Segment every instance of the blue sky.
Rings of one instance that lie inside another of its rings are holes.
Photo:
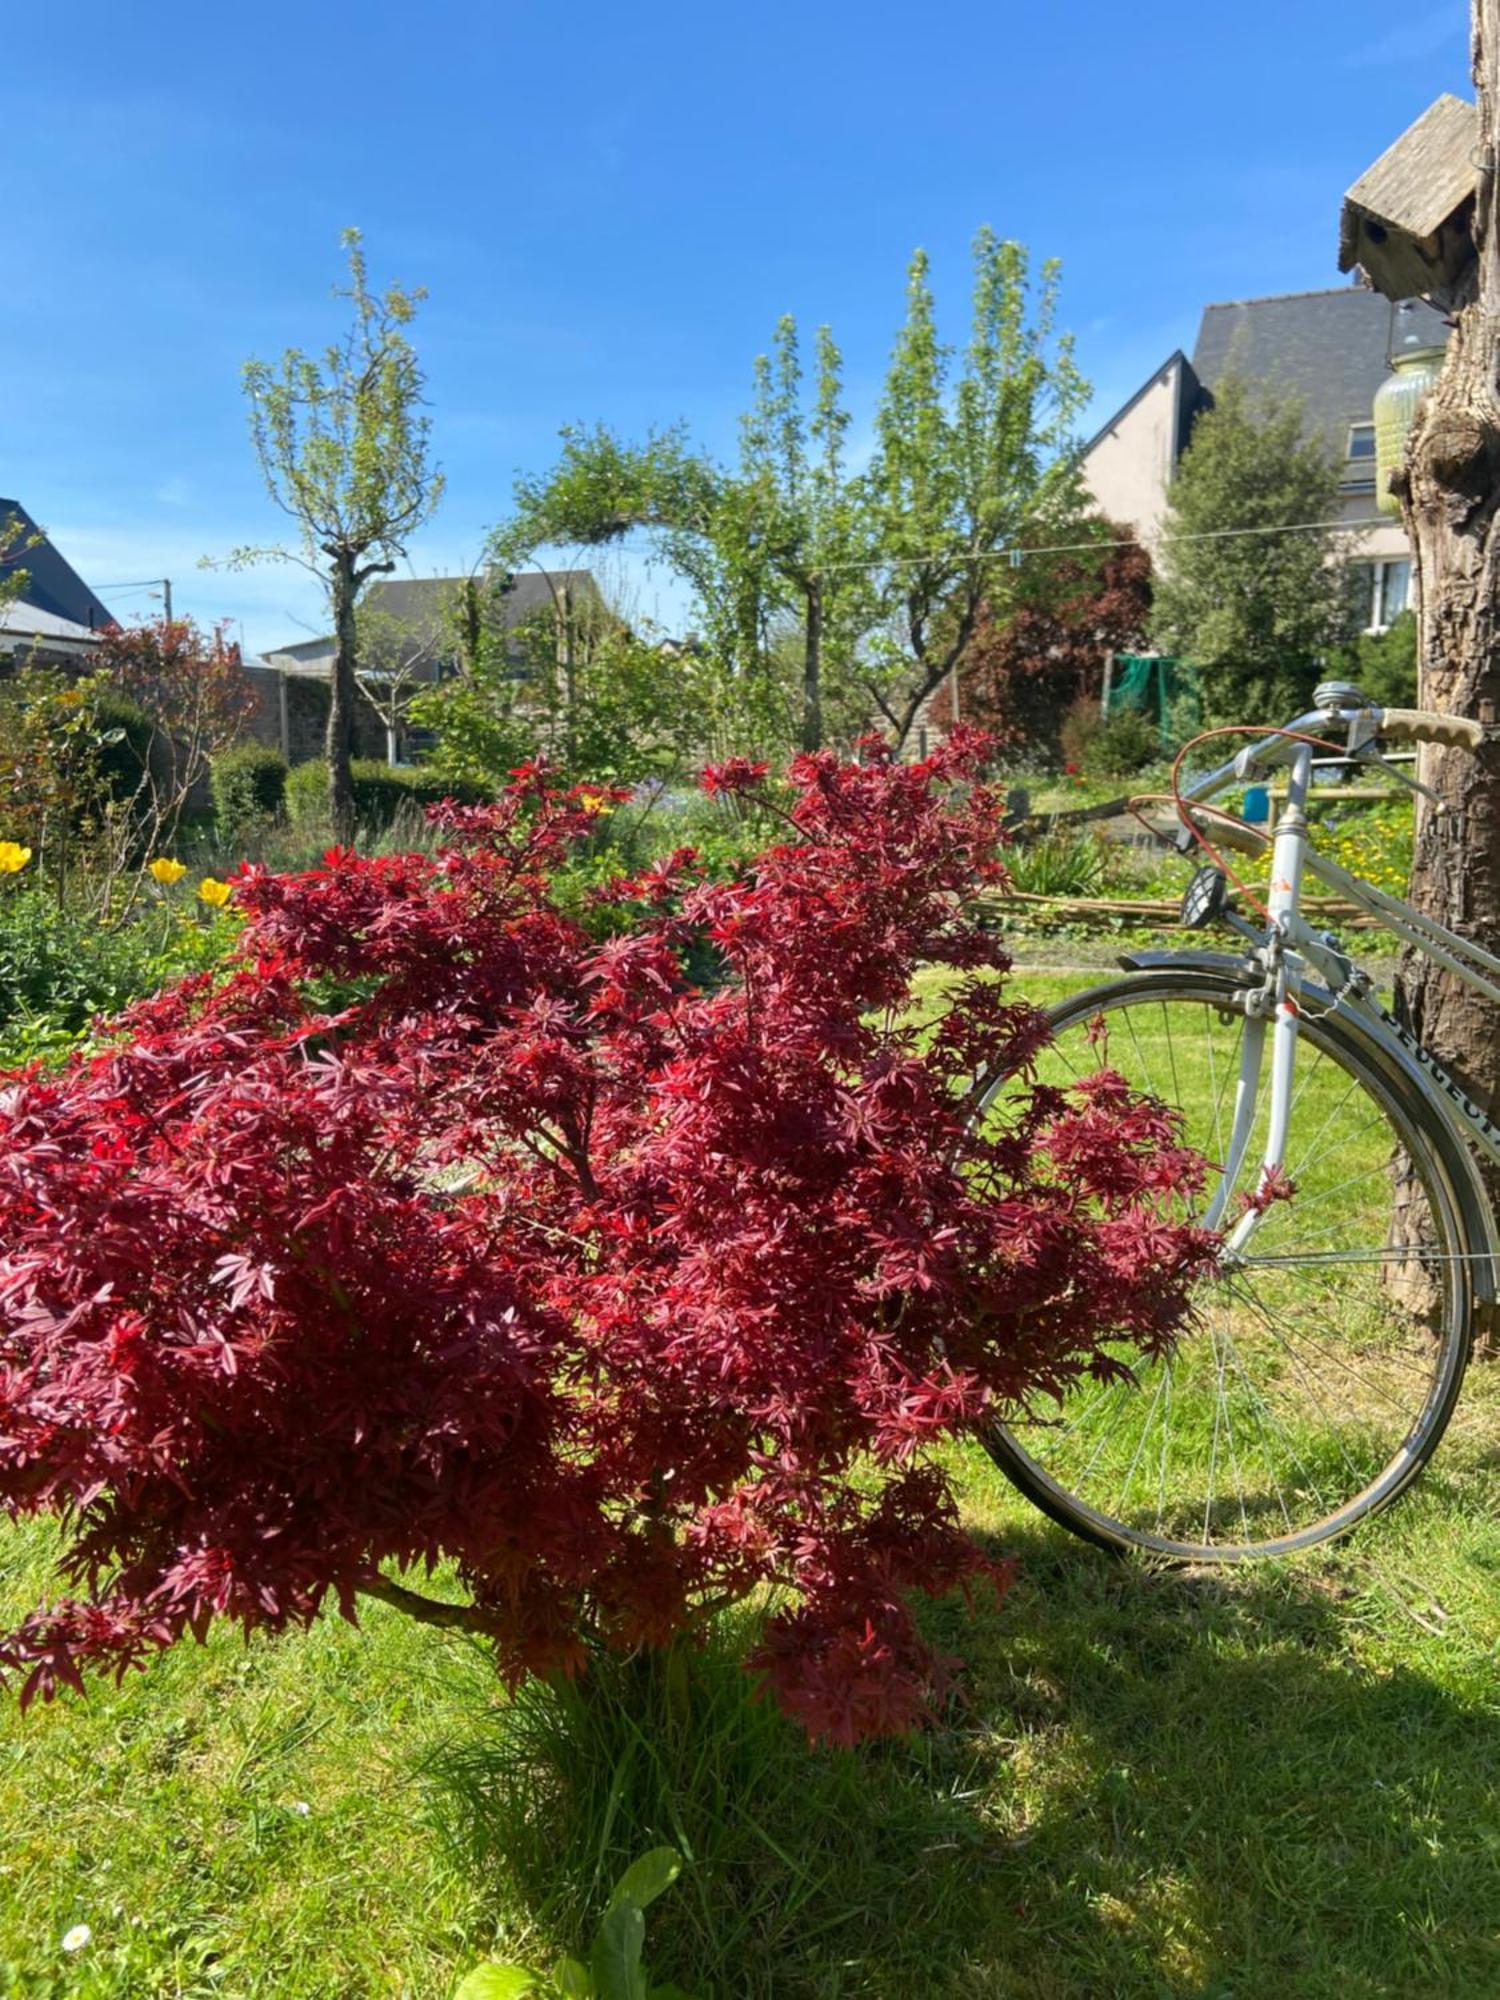
[[[252,650],[323,628],[317,588],[296,568],[204,573],[197,559],[281,535],[247,443],[237,372],[244,358],[331,336],[341,228],[362,227],[374,275],[430,288],[417,332],[449,494],[411,554],[416,574],[472,565],[520,470],[545,466],[563,422],[604,420],[630,433],[680,418],[711,448],[730,450],[752,363],[781,312],[832,325],[845,352],[856,423],[868,419],[901,307],[904,266],[914,246],[929,250],[948,333],[962,337],[969,239],[982,222],[1064,261],[1063,310],[1102,420],[1178,344],[1190,347],[1204,302],[1334,284],[1337,205],[1347,183],[1442,89],[1467,92],[1466,0],[1377,9],[1357,0],[1271,0],[1213,8],[1198,0],[944,1],[923,7],[868,0],[618,6],[264,0],[252,9],[74,0],[31,14],[7,50],[5,311],[0,316],[0,491],[21,499],[96,587],[170,574],[179,608],[236,620]],[[669,587],[632,569],[638,611],[673,622],[683,610]],[[103,592],[125,618],[154,608],[145,590]]]

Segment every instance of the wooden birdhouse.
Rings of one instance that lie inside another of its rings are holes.
[[[1359,267],[1375,290],[1394,300],[1424,297],[1440,308],[1451,309],[1464,301],[1475,261],[1471,226],[1477,181],[1478,116],[1476,106],[1445,93],[1350,187],[1342,208],[1339,265],[1344,272]]]

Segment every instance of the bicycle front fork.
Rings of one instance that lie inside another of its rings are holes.
[[[1273,841],[1263,985],[1245,995],[1246,1019],[1229,1141],[1218,1184],[1203,1220],[1208,1228],[1227,1231],[1226,1255],[1241,1255],[1284,1176],[1297,1049],[1302,962],[1285,948],[1298,927],[1307,832],[1305,805],[1311,777],[1312,745],[1302,744],[1290,763],[1286,805],[1277,821]],[[1255,1186],[1237,1217],[1232,1211],[1259,1111],[1268,1032],[1270,1041],[1269,1090],[1264,1148]]]

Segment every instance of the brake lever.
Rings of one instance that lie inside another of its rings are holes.
[[[1377,765],[1391,777],[1428,800],[1438,814],[1447,814],[1450,810],[1446,802],[1431,788],[1411,774],[1389,762],[1381,752],[1377,738],[1371,738],[1354,751],[1354,759],[1360,763]]]

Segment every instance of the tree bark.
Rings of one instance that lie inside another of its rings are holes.
[[[821,663],[823,636],[824,610],[821,582],[815,577],[805,587],[806,614],[802,714],[801,747],[804,752],[815,752],[823,746],[823,728],[821,693]]]
[[[1500,716],[1500,251],[1494,166],[1500,99],[1500,0],[1472,0],[1473,62],[1479,109],[1481,171],[1474,225],[1477,256],[1471,298],[1459,309],[1441,375],[1418,414],[1402,471],[1393,477],[1412,545],[1419,620],[1419,700],[1423,707],[1494,723]],[[1500,738],[1492,734],[1479,754],[1435,745],[1421,747],[1418,776],[1441,797],[1443,811],[1419,798],[1410,893],[1415,908],[1493,951],[1500,951]],[[1491,1118],[1500,1110],[1500,1009],[1414,950],[1403,955],[1397,987],[1397,1012]],[[1485,1165],[1490,1197],[1500,1205],[1500,1170]]]
[[[355,556],[349,551],[333,551],[331,579],[335,643],[330,683],[330,700],[325,744],[328,773],[328,800],[330,824],[335,843],[346,846],[353,844],[356,829],[351,767],[355,739],[357,638],[355,613],[358,585]]]

